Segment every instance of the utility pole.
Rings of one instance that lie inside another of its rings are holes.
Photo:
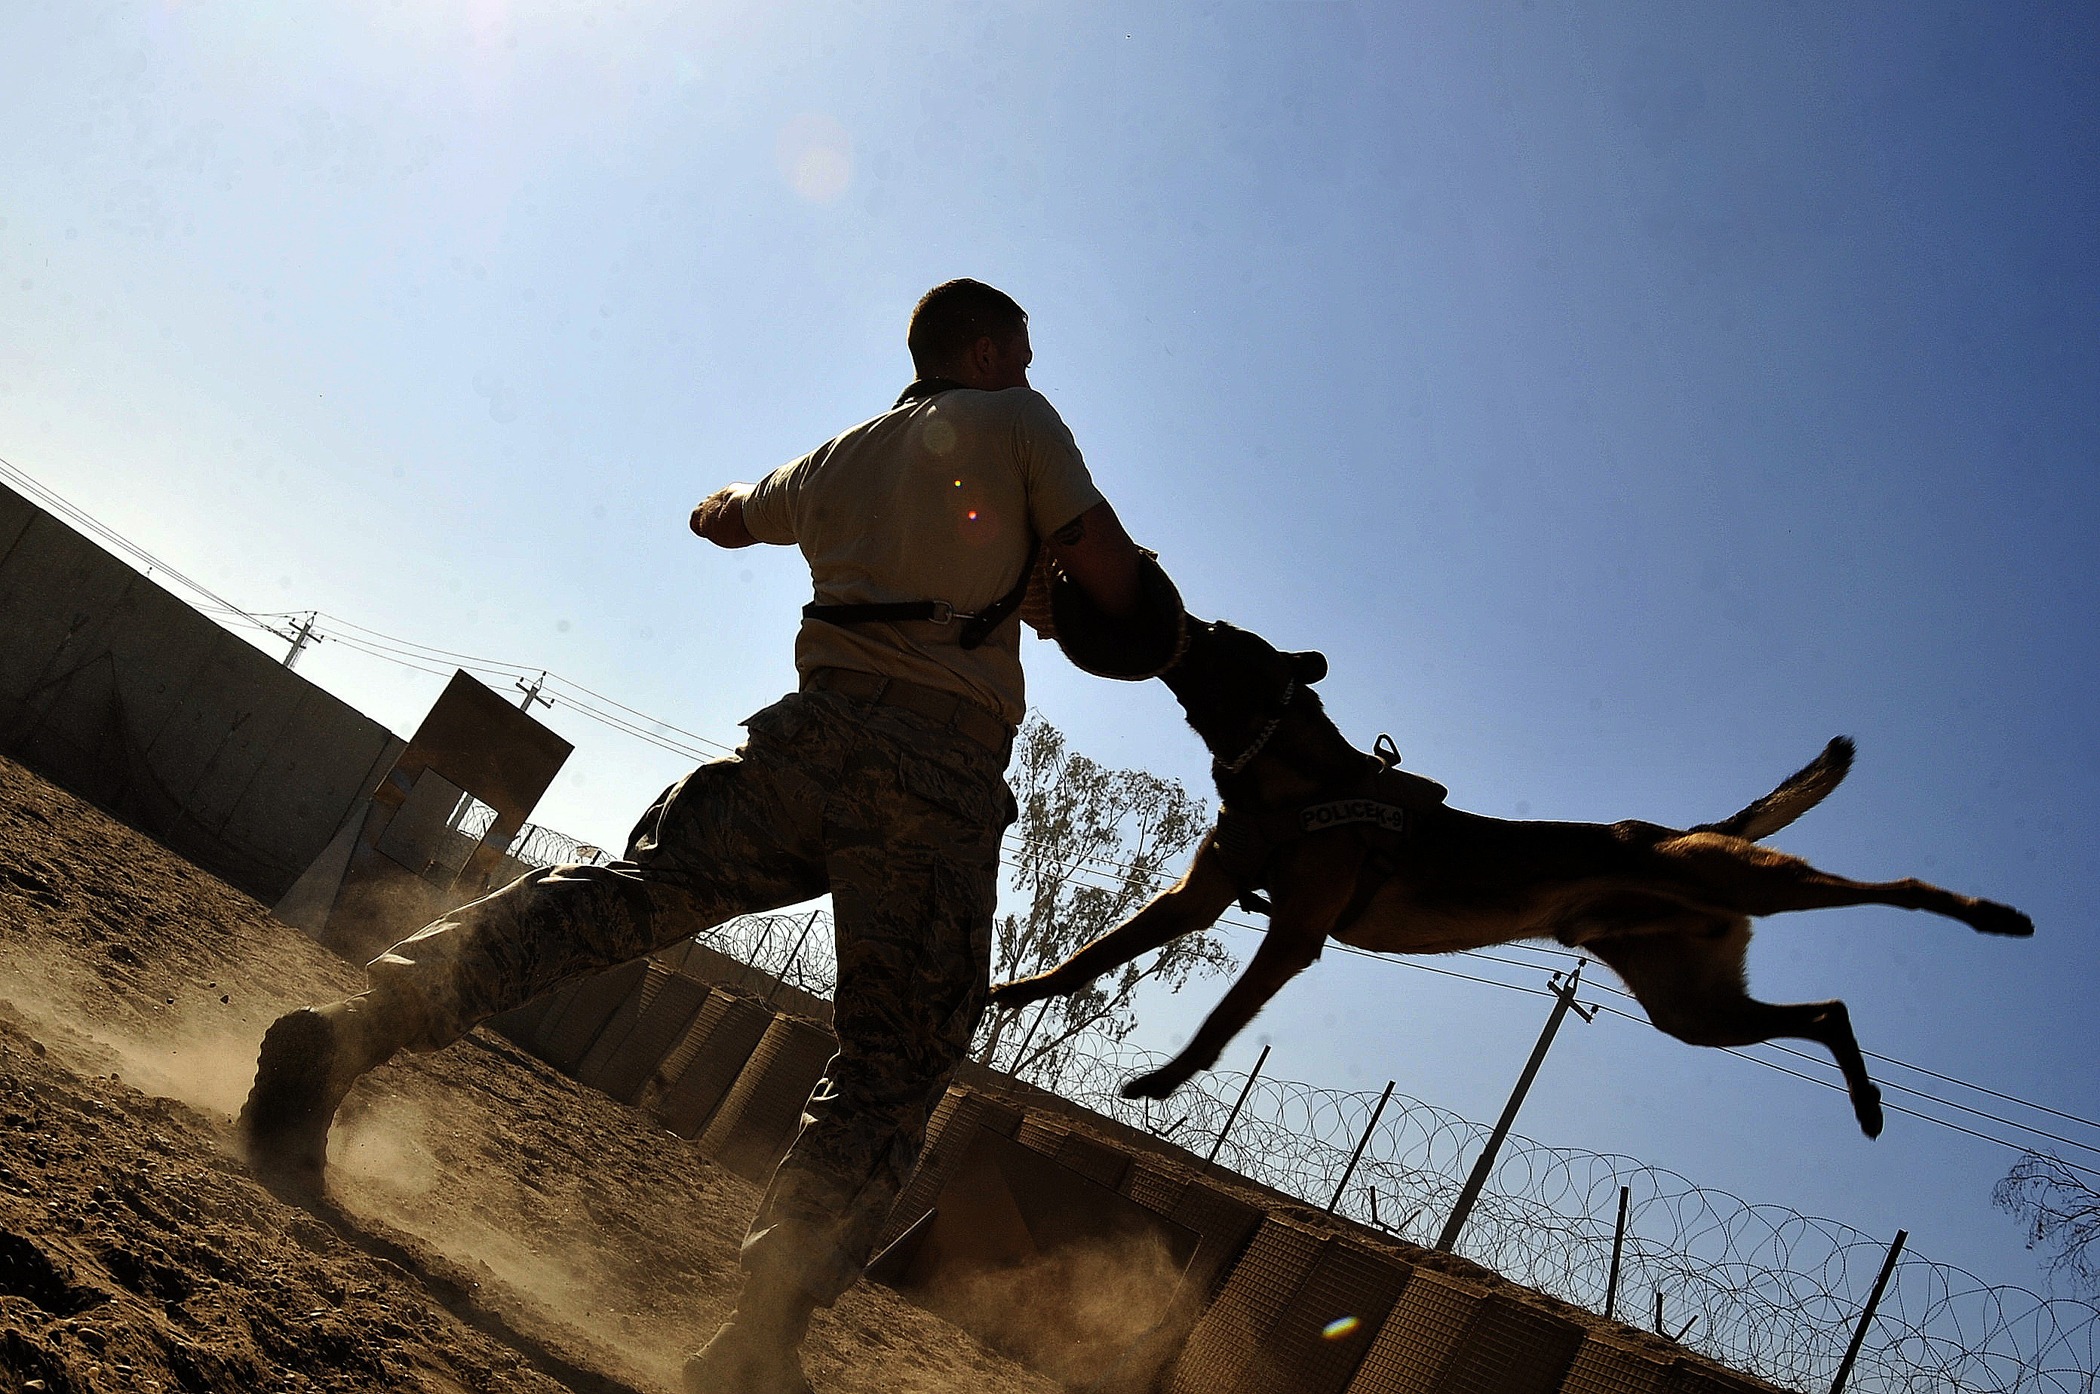
[[[535,680],[529,685],[522,679],[517,680],[514,684],[524,695],[520,703],[520,709],[528,713],[535,703],[551,707],[554,700],[540,695],[549,675],[543,670]]]
[[[1564,984],[1558,972],[1551,978],[1552,990],[1558,1000],[1505,1108],[1468,1179],[1434,1249],[1450,1253],[1495,1162],[1526,1095],[1561,1024],[1571,1007],[1587,1022],[1594,1018],[1595,1008],[1586,1009],[1574,1004],[1584,960],[1580,960]]]
[[[320,637],[313,634],[313,629],[317,619],[317,612],[309,611],[291,638],[292,645],[282,665],[288,669],[293,668],[298,657],[308,644],[321,642]]]

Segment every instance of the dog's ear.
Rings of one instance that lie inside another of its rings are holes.
[[[1294,676],[1301,682],[1307,685],[1316,684],[1328,674],[1328,664],[1324,655],[1317,651],[1292,652],[1288,656]]]

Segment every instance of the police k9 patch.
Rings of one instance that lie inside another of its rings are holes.
[[[1303,832],[1310,833],[1350,824],[1371,824],[1394,833],[1403,832],[1405,815],[1402,808],[1369,799],[1344,799],[1309,806],[1300,813]]]

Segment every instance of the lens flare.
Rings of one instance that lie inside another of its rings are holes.
[[[836,119],[821,113],[809,113],[792,119],[780,131],[776,141],[776,154],[783,175],[799,195],[816,204],[834,204],[847,190],[853,178],[852,142],[848,133]]]
[[[1331,1341],[1344,1339],[1358,1330],[1361,1324],[1359,1318],[1353,1315],[1345,1315],[1330,1322],[1323,1329],[1322,1334],[1324,1338]]]

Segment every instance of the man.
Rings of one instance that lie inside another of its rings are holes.
[[[721,547],[796,543],[810,566],[816,593],[796,640],[801,689],[750,718],[739,754],[693,771],[646,811],[619,863],[544,869],[445,917],[372,961],[365,994],[282,1017],[266,1034],[239,1135],[259,1173],[298,1188],[319,1187],[332,1114],[358,1077],[402,1049],[435,1050],[573,974],[631,959],[734,917],[832,894],[839,969],[833,1020],[840,1048],[808,1104],[805,1125],[773,1178],[742,1247],[745,1280],[735,1315],[685,1367],[689,1391],[758,1394],[808,1390],[797,1353],[810,1316],[855,1281],[921,1145],[931,1109],[966,1050],[985,1003],[1000,843],[1015,806],[1003,779],[1013,728],[1025,713],[1015,609],[1039,544],[1085,597],[1110,616],[1130,615],[1141,602],[1140,556],[1091,480],[1067,427],[1026,381],[1031,355],[1025,312],[1003,293],[973,280],[937,285],[914,308],[907,339],[918,377],[893,408],[751,484],[730,484],[693,509],[691,530]]]

